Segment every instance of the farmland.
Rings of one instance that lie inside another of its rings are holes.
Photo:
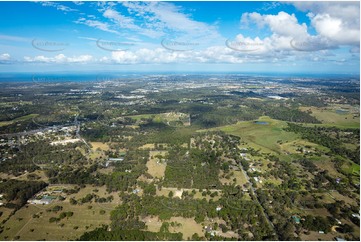
[[[190,77],[178,76],[179,80],[170,82],[148,81],[149,90],[142,90],[144,80],[135,78],[131,81],[64,83],[56,87],[56,96],[53,92],[54,86],[38,84],[26,91],[16,91],[10,88],[0,91],[5,98],[2,104],[0,138],[1,152],[0,181],[0,240],[74,240],[81,239],[190,240],[325,240],[339,238],[358,241],[359,187],[360,170],[359,163],[359,101],[354,94],[355,86],[350,85],[349,95],[343,95],[329,89],[329,85],[337,86],[338,80],[331,79],[314,86],[275,78],[247,78],[236,75],[219,80],[203,76]],[[44,95],[44,99],[34,99],[34,95]]]
[[[281,153],[281,147],[280,143],[284,143],[291,142],[297,139],[299,137],[295,134],[290,133],[283,130],[287,125],[286,123],[281,121],[272,119],[268,117],[263,116],[254,121],[250,121],[240,122],[236,124],[215,128],[230,134],[240,136],[245,143],[251,147],[255,149],[262,149],[262,151],[266,152]]]
[[[56,201],[47,205],[38,205],[28,204],[19,210],[4,224],[5,230],[1,235],[2,240],[10,239],[31,240],[41,239],[50,240],[70,240],[75,239],[85,232],[91,230],[104,224],[110,224],[109,212],[116,207],[119,202],[119,199],[115,199],[112,203],[98,203],[94,202],[74,205],[70,204],[68,197],[65,201]],[[79,199],[90,193],[94,192],[95,187],[87,187],[82,189],[71,198]],[[73,212],[73,215],[58,222],[50,222],[49,219],[53,217],[57,217],[62,212]],[[109,194],[102,188],[96,188],[97,192],[94,193],[101,196]],[[62,207],[61,211],[48,211],[57,206]],[[66,186],[66,188],[70,188],[73,186]]]

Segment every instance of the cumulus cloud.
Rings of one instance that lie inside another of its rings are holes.
[[[9,61],[11,58],[10,54],[6,53],[2,54],[0,56],[0,61]]]
[[[256,12],[250,13],[244,13],[241,18],[241,24],[249,24],[250,22],[256,23],[260,27],[268,26],[273,33],[281,36],[285,36],[298,37],[307,35],[307,26],[305,23],[299,24],[297,19],[294,14],[289,14],[285,12],[281,11],[276,15],[262,15]]]
[[[337,43],[335,43],[325,36],[320,34],[318,35],[310,35],[308,32],[308,26],[304,23],[299,23],[298,20],[294,14],[289,14],[282,11],[275,15],[268,14],[262,15],[256,12],[250,13],[244,13],[241,18],[241,23],[243,26],[252,24],[256,24],[260,28],[269,28],[271,32],[271,35],[261,40],[257,38],[253,41],[257,40],[263,43],[261,50],[269,52],[286,51],[290,51],[294,50],[299,51],[317,51],[327,49],[332,49],[337,48]],[[252,42],[250,39],[248,42]]]
[[[338,48],[342,45],[350,45],[349,56],[356,56],[359,51],[359,12],[355,10],[355,6],[359,11],[359,4],[351,3],[307,3],[292,3],[299,9],[306,12],[309,19],[309,25],[298,20],[295,14],[281,11],[275,14],[262,14],[258,12],[243,13],[240,20],[241,27],[253,25],[261,29],[267,28],[269,35],[265,37],[247,36],[242,30],[232,39],[225,40],[219,33],[216,26],[211,24],[194,20],[190,14],[186,14],[181,7],[169,2],[97,2],[90,6],[95,6],[100,15],[78,15],[76,23],[124,37],[128,39],[132,38],[139,43],[135,47],[120,51],[111,51],[102,56],[93,57],[92,55],[67,56],[63,54],[52,56],[41,55],[32,57],[26,56],[23,61],[37,63],[79,63],[122,64],[157,64],[180,63],[229,63],[234,64],[268,62],[296,63],[298,61],[309,61],[318,62],[332,60],[341,62],[340,59],[348,60],[345,54],[337,60],[338,54],[333,55],[332,49]],[[99,38],[84,37],[77,38],[95,41]],[[0,56],[0,61],[6,61],[8,57],[4,54]],[[153,39],[149,43],[144,36]],[[270,6],[272,8],[278,8],[279,4]],[[315,34],[311,34],[311,29],[315,30]],[[0,39],[9,37],[0,35]],[[153,40],[158,39],[158,44]],[[189,44],[185,47],[182,43]]]
[[[188,63],[220,63],[239,64],[243,63],[268,62],[276,56],[274,55],[265,56],[260,52],[247,53],[234,50],[225,46],[212,46],[201,50],[181,51],[170,51],[164,48],[146,49],[141,49],[133,51],[123,51],[113,52],[111,56],[111,62],[119,64],[151,64]],[[278,57],[280,61],[290,57],[287,55],[279,55]]]
[[[317,54],[310,52],[307,53],[298,51],[297,55],[291,53],[297,50],[291,49],[281,49],[281,47],[274,46],[275,42],[272,38],[258,39],[253,39],[239,35],[235,40],[247,42],[255,45],[258,49],[251,51],[245,51],[242,49],[233,49],[226,45],[222,46],[213,46],[199,50],[175,51],[171,51],[165,48],[143,48],[134,50],[114,51],[110,52],[110,56],[105,56],[96,58],[90,55],[83,55],[70,57],[60,54],[51,57],[47,56],[23,57],[25,62],[40,63],[49,63],[64,64],[68,63],[75,64],[85,64],[89,63],[96,64],[105,64],[114,65],[119,64],[123,65],[134,64],[167,64],[212,63],[232,64],[253,63],[294,63],[305,60],[313,62],[323,61],[333,57],[327,50],[317,52]],[[284,38],[284,44],[280,43],[280,45],[286,45],[289,37],[281,37],[277,40]],[[278,51],[273,51],[278,48]]]
[[[308,16],[311,21],[311,25],[314,27],[318,34],[330,40],[337,44],[342,45],[359,45],[360,39],[360,2],[294,2],[295,7],[303,11],[308,12]]]
[[[319,14],[315,15],[310,15],[311,20],[311,24],[315,27],[316,30],[320,35],[325,37],[338,44],[343,45],[358,45],[360,40],[360,32],[359,28],[351,28],[345,24],[344,20],[340,18],[330,16],[329,14]]]
[[[96,60],[93,56],[89,55],[82,55],[78,56],[68,57],[63,54],[58,54],[57,56],[51,57],[41,56],[43,55],[33,57],[25,56],[24,59],[25,62],[47,63],[55,63],[59,64],[72,63],[88,63]]]

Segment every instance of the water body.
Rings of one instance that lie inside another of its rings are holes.
[[[339,114],[347,114],[350,112],[347,110],[338,109],[337,111],[336,109],[336,113]]]
[[[270,122],[262,121],[256,121],[253,123],[263,125],[268,125],[269,123]]]
[[[95,71],[91,72],[0,72],[0,82],[82,82],[89,82],[110,81],[118,79],[137,78],[149,75],[154,76],[154,75],[165,76],[175,75],[177,76],[182,75],[191,77],[192,76],[230,76],[237,76],[245,78],[249,77],[258,78],[320,78],[325,79],[344,78],[355,78],[359,83],[358,75],[327,74],[313,74],[305,73],[301,74],[293,73],[256,73],[248,72],[244,73],[234,72],[177,72],[125,72],[103,71]],[[278,80],[281,82],[288,82],[288,80]],[[312,85],[311,81],[308,85]]]

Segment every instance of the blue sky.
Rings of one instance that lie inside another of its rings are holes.
[[[97,71],[156,71],[205,72],[209,71],[307,73],[324,73],[359,74],[360,58],[359,2],[198,2],[0,2],[0,72]]]

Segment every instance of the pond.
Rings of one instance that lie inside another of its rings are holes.
[[[256,121],[253,123],[263,125],[268,125],[269,123],[270,122],[262,121]]]
[[[347,110],[339,109],[335,111],[337,112],[335,113],[340,114],[347,114],[350,112]]]

